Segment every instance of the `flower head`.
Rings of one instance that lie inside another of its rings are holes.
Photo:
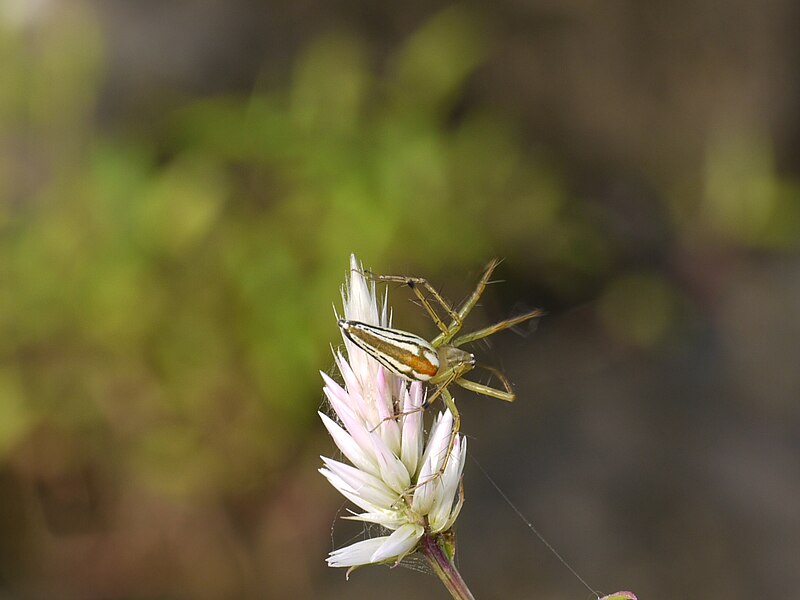
[[[341,386],[323,372],[324,391],[339,422],[322,413],[320,417],[341,452],[350,464],[323,457],[324,466],[319,470],[337,490],[363,511],[346,518],[378,524],[390,534],[365,540],[333,551],[326,560],[329,566],[350,568],[373,563],[397,563],[405,556],[416,550],[423,536],[446,532],[453,526],[463,503],[459,488],[466,452],[466,440],[456,435],[449,458],[444,462],[454,425],[450,411],[437,414],[426,442],[424,438],[422,410],[425,392],[422,382],[410,382],[387,370],[369,355],[345,338],[346,358],[339,350],[334,353],[336,363],[345,384]],[[374,283],[366,281],[356,257],[351,256],[351,276],[342,291],[345,319],[360,321],[372,325],[391,326],[386,299],[379,310]]]

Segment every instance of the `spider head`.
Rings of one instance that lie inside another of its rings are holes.
[[[459,367],[463,368],[465,372],[475,367],[476,360],[473,354],[453,346],[449,346],[445,345],[438,348],[438,352],[441,365],[440,372],[444,370]]]

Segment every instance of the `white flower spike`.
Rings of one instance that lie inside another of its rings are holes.
[[[426,445],[424,440],[422,408],[425,394],[424,384],[418,381],[410,382],[387,370],[378,361],[344,336],[345,356],[336,351],[335,360],[344,381],[344,388],[323,373],[324,391],[340,423],[324,414],[320,416],[338,448],[351,465],[322,456],[324,464],[320,471],[338,491],[363,511],[346,518],[377,524],[387,530],[388,535],[367,539],[331,552],[327,560],[329,566],[355,568],[363,565],[381,563],[395,564],[419,548],[423,538],[430,539],[451,529],[463,505],[460,484],[466,453],[466,439],[456,436],[446,463],[445,458],[453,426],[453,418],[449,410],[437,415]],[[380,310],[375,294],[375,285],[364,278],[361,266],[352,255],[350,276],[342,292],[345,319],[385,327],[391,326],[385,298]]]

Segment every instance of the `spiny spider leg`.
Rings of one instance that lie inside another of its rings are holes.
[[[372,433],[378,429],[384,423],[388,421],[397,420],[402,417],[425,411],[428,405],[422,405],[424,406],[417,407],[407,411],[402,411],[386,417],[380,420],[369,432]]]
[[[501,259],[494,258],[487,265],[475,289],[457,311],[442,296],[425,278],[399,275],[380,275],[368,270],[363,271],[363,274],[373,281],[382,282],[396,282],[406,284],[411,288],[441,332],[431,343],[434,347],[446,344],[460,331],[467,316],[474,307],[485,290],[495,269],[501,263]],[[423,292],[420,287],[424,288],[444,310],[451,319],[450,326],[446,325]]]
[[[441,334],[431,342],[434,347],[450,343],[450,341],[461,329],[463,322],[474,307],[485,290],[494,271],[500,263],[501,259],[495,258],[488,263],[475,289],[470,296],[466,299],[457,312],[458,317],[454,318],[450,326],[447,331]]]
[[[460,368],[456,369],[440,383],[437,384],[437,388],[433,394],[424,401],[423,406],[425,408],[429,407],[441,395],[446,404],[450,406],[444,393],[447,387],[454,382],[461,378],[461,375],[469,370],[465,365]]]
[[[468,390],[484,395],[508,402],[514,402],[516,399],[516,395],[507,377],[499,370],[488,365],[480,364],[476,364],[476,366],[488,371],[499,380],[504,389],[502,390],[494,387],[469,380],[462,377],[458,378],[455,383]]]
[[[430,283],[425,278],[399,275],[380,275],[367,270],[362,273],[370,279],[377,282],[397,282],[407,285],[412,289],[419,300],[443,335],[449,334],[450,331],[445,323],[441,318],[421,288],[424,288],[444,310],[454,322],[458,322],[460,327],[460,318],[458,314],[452,307]]]
[[[470,342],[485,338],[505,329],[512,327],[527,320],[541,316],[545,313],[540,309],[536,309],[527,313],[513,317],[479,330],[460,336],[453,341],[452,345],[457,347]]]

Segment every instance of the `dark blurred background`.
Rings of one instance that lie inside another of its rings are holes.
[[[597,589],[634,589],[640,598],[793,599],[800,588],[800,53],[800,5],[791,1],[501,1],[481,6],[423,2],[200,0],[0,0],[0,596],[25,599],[446,598],[435,578],[403,568],[369,567],[352,575],[325,567],[324,557],[358,531],[340,520],[342,500],[317,472],[320,453],[335,453],[315,413],[324,407],[318,370],[332,369],[330,346],[339,340],[332,310],[352,252],[377,272],[425,275],[455,302],[464,297],[491,256],[506,258],[470,325],[477,327],[539,305],[549,311],[536,330],[501,334],[475,351],[514,380],[520,400],[514,406],[461,392],[458,398],[473,455],[567,560]],[[465,475],[467,502],[458,526],[461,571],[478,598],[583,599],[591,596],[528,531],[472,462]],[[435,331],[406,289],[390,288],[396,326],[427,335]]]

